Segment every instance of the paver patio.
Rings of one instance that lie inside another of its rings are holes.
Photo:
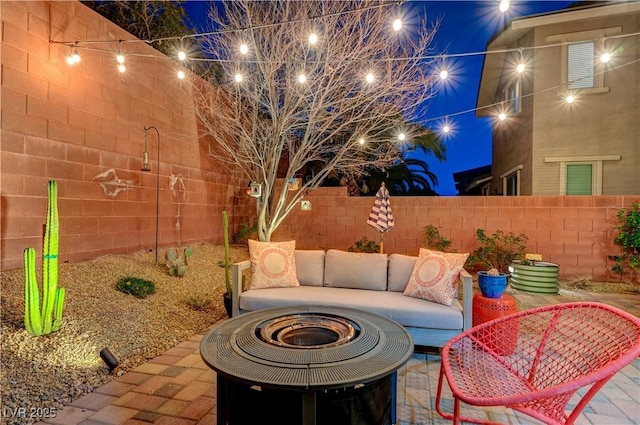
[[[124,424],[129,425],[142,425],[152,423],[156,425],[177,425],[216,424],[216,374],[205,365],[199,354],[199,344],[203,334],[198,334],[119,378],[78,399],[60,411],[57,416],[38,424],[83,425]],[[434,408],[440,362],[440,356],[420,349],[398,373],[398,418],[401,425],[418,424],[438,425],[451,423],[439,417]],[[612,378],[584,410],[577,423],[599,425],[631,425],[640,423],[640,359],[637,359]],[[538,295],[519,292],[513,292],[521,309],[547,304],[577,300],[604,302],[640,316],[640,296],[614,294],[564,293],[558,296]],[[463,410],[466,415],[513,424],[539,424],[535,420],[505,408],[482,409],[463,405]],[[451,408],[452,402],[448,388],[445,393],[444,408]]]

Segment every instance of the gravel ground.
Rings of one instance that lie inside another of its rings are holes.
[[[155,254],[141,252],[130,255],[113,255],[78,264],[60,264],[59,286],[66,288],[66,297],[61,330],[46,336],[35,337],[28,334],[24,327],[24,282],[22,269],[1,273],[1,341],[0,376],[1,406],[0,424],[26,424],[25,419],[12,419],[11,412],[23,407],[27,412],[45,409],[59,409],[83,395],[88,393],[194,335],[205,330],[226,315],[222,303],[222,295],[225,291],[222,246],[198,245],[189,259],[188,272],[181,278],[168,276],[164,261],[164,251],[160,250],[159,265],[155,264]],[[116,291],[115,286],[118,279],[127,276],[135,276],[155,282],[156,293],[142,299]],[[105,346],[120,360],[120,365],[112,374],[98,355]],[[233,262],[248,259],[247,247],[232,247],[231,258]],[[38,273],[38,282],[42,282]]]

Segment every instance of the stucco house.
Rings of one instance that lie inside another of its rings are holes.
[[[493,128],[491,194],[514,195],[620,195],[639,194],[640,186],[640,1],[578,2],[564,10],[515,19],[488,42],[478,95],[476,116],[496,116]]]

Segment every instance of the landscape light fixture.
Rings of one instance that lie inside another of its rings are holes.
[[[155,262],[158,263],[158,246],[159,224],[159,177],[160,155],[160,135],[158,129],[153,126],[144,127],[145,136],[144,137],[144,144],[143,161],[141,171],[151,171],[149,164],[149,157],[147,139],[149,130],[153,129],[157,134],[157,156],[156,179],[156,211],[155,234]]]
[[[119,365],[119,363],[116,357],[111,353],[109,349],[105,347],[105,348],[101,350],[99,354],[101,359],[103,360],[109,369],[110,373],[111,372]]]

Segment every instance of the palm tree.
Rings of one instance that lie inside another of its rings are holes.
[[[386,170],[374,169],[370,171],[369,175],[364,178],[364,184],[365,192],[360,187],[362,195],[374,195],[381,184],[384,181],[389,191],[390,195],[403,196],[435,196],[437,194],[433,188],[438,182],[437,176],[429,170],[429,165],[421,159],[405,158],[393,166]]]

